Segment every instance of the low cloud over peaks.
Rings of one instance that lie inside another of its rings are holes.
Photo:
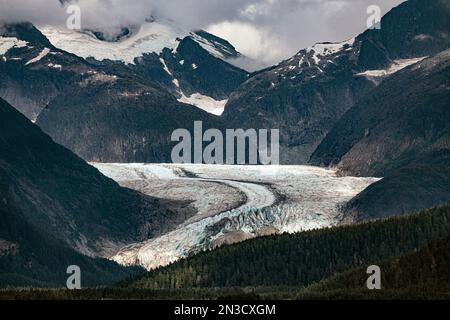
[[[82,22],[84,28],[113,28],[123,25],[140,24],[151,16],[167,18],[191,30],[204,29],[228,40],[243,54],[257,61],[258,67],[271,65],[291,56],[301,49],[317,42],[328,41],[342,41],[359,33],[366,28],[367,7],[374,4],[379,6],[383,14],[404,0],[230,0],[81,0],[65,1],[65,3],[76,3],[82,8]],[[37,25],[48,24],[64,24],[68,16],[59,0],[0,0],[0,22],[18,22],[29,21]]]

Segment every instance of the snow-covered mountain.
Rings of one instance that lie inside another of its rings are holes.
[[[57,141],[87,160],[121,162],[170,161],[170,133],[177,128],[192,128],[194,121],[203,121],[204,125],[219,128],[217,115],[221,114],[230,93],[248,77],[248,73],[230,64],[226,60],[239,57],[239,53],[227,42],[203,31],[189,32],[178,29],[170,23],[153,20],[114,40],[108,40],[96,31],[65,31],[52,27],[40,27],[41,31],[29,23],[6,25],[1,29],[0,42],[0,96],[34,121]]]
[[[92,58],[98,61],[108,60],[115,61],[121,61],[127,64],[136,64],[145,55],[153,53],[160,55],[166,49],[176,50],[179,44],[185,37],[189,37],[199,44],[200,46],[212,55],[220,59],[225,60],[238,57],[240,55],[227,41],[217,38],[214,40],[210,35],[205,32],[193,32],[179,26],[173,21],[166,19],[157,19],[153,18],[138,26],[131,26],[120,33],[116,35],[105,35],[106,31],[76,30],[71,30],[64,26],[43,26],[38,28],[49,40],[54,46],[66,51],[74,54],[85,59]]]
[[[54,46],[85,59],[91,58],[100,61],[107,60],[116,61],[120,61],[127,64],[134,64],[136,59],[141,58],[146,54],[156,53],[161,54],[164,48],[172,49],[176,49],[180,40],[189,35],[189,32],[177,27],[173,22],[166,20],[159,21],[153,20],[132,28],[127,28],[127,34],[123,36],[115,35],[111,40],[111,36],[105,37],[102,32],[86,30],[81,31],[68,29],[66,26],[43,26],[38,28],[49,40]]]

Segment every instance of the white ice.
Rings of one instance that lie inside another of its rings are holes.
[[[192,188],[210,188],[208,184],[219,183],[224,187],[228,186],[245,194],[247,201],[232,210],[223,211],[210,209],[215,205],[218,209],[225,202],[230,200],[230,193],[216,193],[204,203],[212,213],[204,212],[191,218],[174,230],[159,237],[125,247],[111,258],[124,265],[139,265],[151,269],[166,265],[195,253],[212,248],[223,243],[231,243],[255,237],[268,230],[271,233],[296,232],[332,226],[340,223],[340,213],[337,207],[344,202],[348,201],[378,179],[372,178],[338,177],[333,170],[307,166],[241,166],[154,164],[150,165],[138,164],[94,164],[101,172],[120,182],[127,179],[143,179],[147,188],[140,190],[150,195],[158,194],[161,181],[176,181],[178,196],[183,184],[193,193],[197,193]],[[284,201],[278,201],[281,193],[284,197]],[[151,190],[154,184],[156,194]],[[197,205],[203,202],[197,201]]]
[[[225,109],[225,105],[228,103],[228,99],[218,101],[211,97],[203,95],[199,93],[195,93],[187,97],[184,93],[180,93],[183,95],[177,100],[180,102],[192,105],[197,107],[207,112],[218,116],[222,115]]]
[[[5,54],[11,49],[15,47],[16,48],[21,48],[27,46],[28,43],[26,42],[13,37],[1,37],[0,35],[0,55],[4,55]]]
[[[357,74],[357,75],[369,77],[382,77],[386,76],[391,75],[409,66],[417,63],[425,59],[427,57],[419,57],[421,58],[403,59],[396,60],[386,69],[374,70],[370,70],[360,73]]]

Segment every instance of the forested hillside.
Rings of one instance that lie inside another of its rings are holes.
[[[412,252],[427,245],[430,241],[444,238],[450,234],[450,205],[429,210],[415,215],[329,229],[312,231],[303,233],[261,238],[198,255],[165,268],[155,270],[140,278],[125,284],[126,287],[154,289],[174,289],[198,287],[230,287],[289,286],[304,287],[330,276],[361,266],[368,266],[388,258]]]

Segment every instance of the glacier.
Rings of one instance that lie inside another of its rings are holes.
[[[334,170],[308,166],[238,166],[187,164],[114,164],[92,163],[97,169],[120,184],[152,196],[180,200],[191,200],[198,211],[197,215],[187,220],[172,231],[158,237],[124,247],[110,259],[124,265],[139,265],[149,270],[170,264],[178,260],[203,251],[261,236],[285,233],[292,233],[338,225],[342,222],[339,206],[348,201],[371,184],[379,180],[378,178],[339,177]]]

